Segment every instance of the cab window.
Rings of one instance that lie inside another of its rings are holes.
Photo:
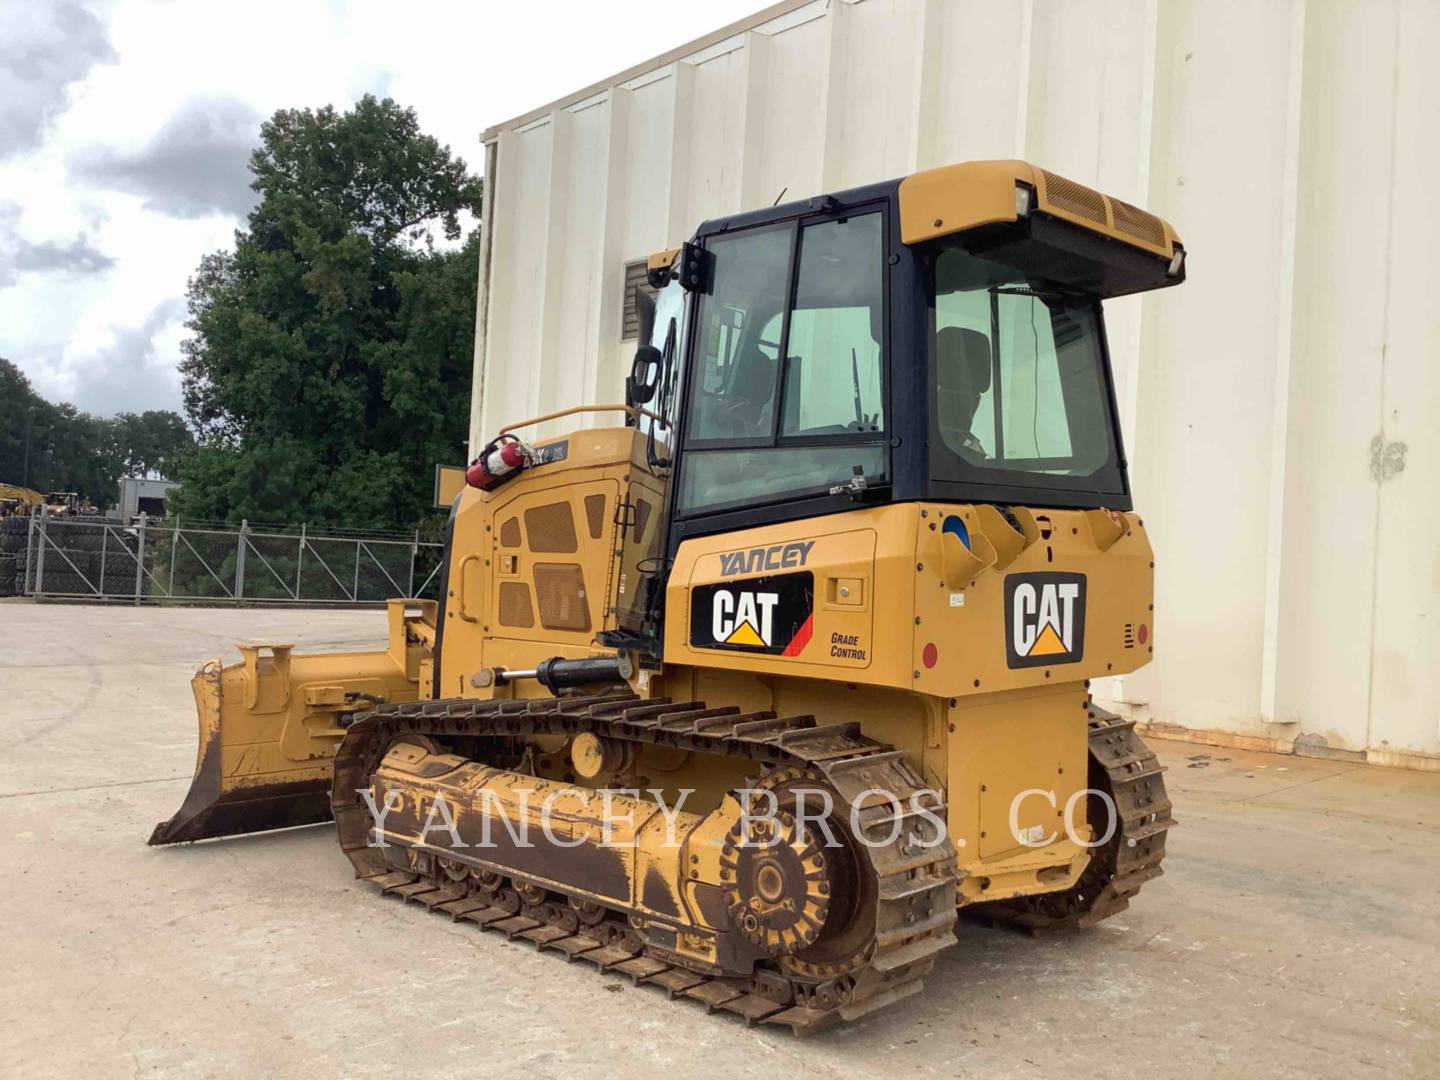
[[[691,382],[690,416],[679,496],[682,514],[823,491],[850,480],[858,465],[870,483],[885,476],[886,457],[882,434],[885,428],[883,272],[883,218],[876,211],[795,226],[791,224],[713,238],[707,245],[715,257],[713,289],[701,301],[698,317],[697,377]]]
[[[933,358],[935,377],[933,407],[932,473],[936,478],[1018,486],[1084,489],[1110,493],[1123,492],[1113,420],[1104,374],[1102,336],[1094,297],[1061,290],[1052,284],[953,247],[942,250],[935,263]]]
[[[713,291],[702,298],[699,313],[697,347],[698,378],[694,379],[689,437],[695,441],[749,441],[769,437],[777,389],[775,353],[761,350],[758,328],[783,313],[793,241],[793,225],[714,239],[708,246],[715,258],[715,277]]]

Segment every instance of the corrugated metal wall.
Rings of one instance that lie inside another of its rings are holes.
[[[1422,0],[823,0],[788,4],[486,134],[490,188],[471,442],[507,421],[575,404],[619,400],[631,346],[621,343],[625,262],[679,243],[704,218],[966,159],[1021,156],[1159,213],[1176,224],[1190,253],[1190,281],[1179,290],[1109,304],[1110,331],[1136,495],[1157,548],[1157,662],[1102,692],[1146,720],[1276,745],[1440,769],[1440,540],[1437,535],[1440,332],[1440,229],[1433,191],[1440,167],[1439,3]]]

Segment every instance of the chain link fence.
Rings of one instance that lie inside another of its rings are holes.
[[[35,597],[80,598],[142,602],[337,604],[382,604],[390,598],[436,598],[444,546],[410,535],[338,531],[313,532],[306,527],[213,525],[172,520],[126,524],[103,518],[59,518],[41,514],[25,520],[23,533],[11,518],[2,537],[13,554],[15,591]]]

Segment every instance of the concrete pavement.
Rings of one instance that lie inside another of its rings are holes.
[[[382,612],[102,608],[1,601],[0,626],[0,910],[6,918],[0,961],[0,1013],[8,1019],[0,1076],[546,1076],[909,1077],[1435,1077],[1440,1069],[1440,775],[1158,742],[1180,825],[1171,833],[1165,877],[1148,885],[1130,911],[1089,932],[1034,940],[965,924],[921,996],[840,1031],[802,1041],[667,1000],[661,994],[385,899],[354,881],[328,826],[162,850],[144,846],[151,826],[179,806],[193,766],[195,735],[188,676],[209,655],[232,659],[235,639],[291,640],[304,649],[380,647],[385,629]]]

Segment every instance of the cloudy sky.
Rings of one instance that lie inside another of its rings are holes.
[[[368,91],[417,108],[423,127],[480,170],[478,132],[764,7],[766,0],[708,0],[703,4],[624,0],[108,0],[0,0],[0,355],[17,363],[43,395],[101,414],[149,408],[180,408],[178,364],[186,280],[204,253],[227,245],[253,202],[246,163],[263,118],[281,107],[346,106]]]

